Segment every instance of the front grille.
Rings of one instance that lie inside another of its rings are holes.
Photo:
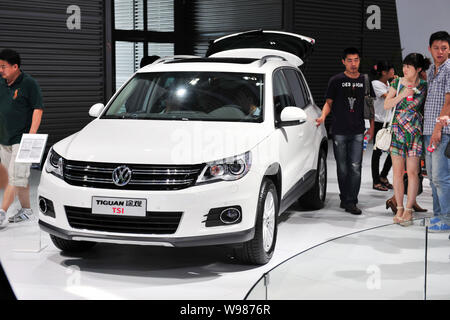
[[[65,206],[65,209],[69,224],[72,228],[99,231],[121,233],[144,234],[172,234],[176,232],[183,212],[147,212],[146,217],[137,217],[115,216],[92,214],[91,208],[85,208]]]
[[[71,185],[86,187],[110,189],[137,190],[180,190],[194,185],[199,175],[204,168],[204,164],[198,165],[152,165],[132,164],[102,163],[75,161],[65,160],[63,169],[64,175],[64,180]],[[131,180],[124,186],[117,186],[113,181],[113,171],[124,164],[131,169]]]

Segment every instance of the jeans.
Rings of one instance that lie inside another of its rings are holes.
[[[361,170],[362,164],[363,144],[364,134],[359,134],[357,135],[334,135],[333,140],[333,146],[334,154],[337,164],[337,175],[340,193],[340,197],[341,201],[344,205],[349,204],[354,204],[358,203],[358,198],[361,182]]]
[[[379,184],[380,182],[380,177],[385,178],[387,178],[387,176],[392,166],[392,163],[391,158],[389,152],[385,160],[381,174],[379,171],[379,166],[380,158],[383,152],[383,151],[377,148],[377,149],[373,150],[371,161],[371,170],[372,174],[373,184]],[[375,126],[374,137],[376,137],[377,132],[382,128],[383,124],[384,123],[375,122]]]
[[[432,190],[433,200],[433,207],[434,215],[442,219],[445,223],[450,224],[450,159],[445,156],[444,152],[446,147],[450,140],[450,134],[442,134],[442,138],[440,143],[432,153],[426,150],[426,165],[428,178],[430,179],[430,185]],[[430,143],[431,135],[425,135],[425,149]]]

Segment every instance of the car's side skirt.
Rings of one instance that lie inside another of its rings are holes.
[[[309,171],[289,190],[283,198],[280,203],[280,207],[279,214],[283,213],[286,210],[301,196],[310,190],[314,185],[316,178],[316,174],[317,170],[314,169]]]

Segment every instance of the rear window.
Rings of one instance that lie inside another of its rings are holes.
[[[207,57],[219,52],[236,49],[254,48],[278,50],[287,52],[295,55],[304,61],[312,53],[313,45],[307,41],[291,35],[276,33],[264,33],[260,31],[253,32],[249,32],[234,36],[228,37],[216,42],[211,43],[206,54]]]

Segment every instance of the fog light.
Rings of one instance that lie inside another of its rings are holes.
[[[220,220],[225,224],[232,224],[236,222],[240,219],[241,215],[241,213],[238,209],[234,208],[227,208],[220,213]]]
[[[54,206],[52,201],[40,196],[39,197],[39,202],[38,200],[39,208],[40,212],[45,215],[53,218],[57,217],[55,215],[55,213]]]
[[[48,209],[47,203],[45,198],[40,197],[39,201],[39,205],[40,211],[44,214],[46,214]]]

